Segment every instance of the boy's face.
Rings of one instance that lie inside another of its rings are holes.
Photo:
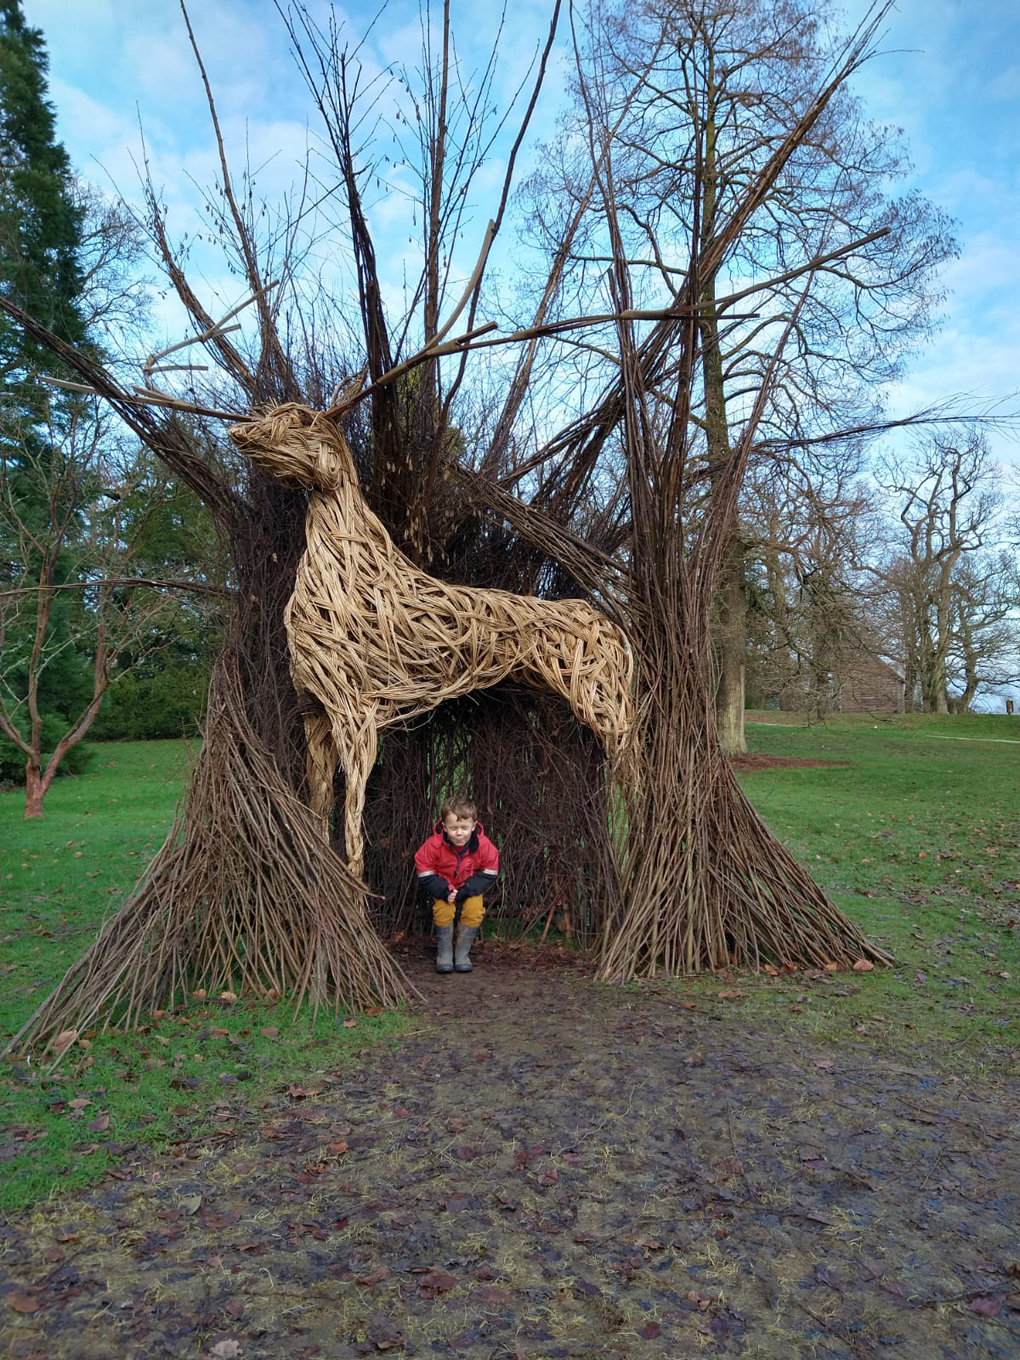
[[[475,823],[474,818],[457,816],[449,812],[443,820],[444,830],[449,841],[457,848],[461,848],[467,844],[474,829]]]

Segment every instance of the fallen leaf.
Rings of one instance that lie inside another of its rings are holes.
[[[1003,1301],[1002,1297],[979,1296],[970,1300],[969,1306],[970,1310],[982,1316],[995,1317],[1001,1312]]]
[[[456,1277],[445,1273],[431,1273],[421,1277],[419,1281],[419,1288],[437,1293],[446,1292],[454,1288],[457,1283]]]
[[[728,989],[717,992],[717,998],[719,999],[728,1000],[740,998],[742,996],[742,992],[738,989]]]
[[[278,1037],[279,1033],[278,1027],[274,1026],[266,1026],[261,1029],[260,1033],[263,1037],[272,1038]]]
[[[103,1114],[90,1122],[87,1127],[91,1131],[98,1133],[104,1132],[108,1129],[111,1117],[107,1114]]]
[[[380,1266],[370,1272],[356,1278],[356,1283],[363,1287],[370,1288],[383,1281],[389,1278],[390,1272],[388,1268],[384,1266]]]
[[[343,1022],[343,1028],[352,1028],[356,1026],[358,1022],[356,1017],[348,1017]]]
[[[79,1037],[79,1031],[76,1029],[68,1029],[57,1034],[51,1042],[51,1047],[58,1056],[62,1055]]]
[[[390,1322],[376,1324],[368,1329],[368,1340],[380,1351],[387,1351],[391,1349],[403,1349],[405,1342],[404,1334]]]
[[[209,1354],[213,1356],[218,1360],[233,1360],[241,1354],[241,1345],[237,1340],[228,1338],[216,1342],[210,1349]]]
[[[14,1290],[4,1295],[6,1304],[15,1311],[24,1314],[35,1312],[42,1306],[36,1296],[25,1291]]]
[[[237,1001],[237,994],[231,991],[224,991],[219,994],[219,1000],[227,1004],[231,1004]]]
[[[855,961],[853,965],[853,970],[857,972],[866,972],[874,970],[874,965],[871,961],[862,958]]]
[[[656,1322],[650,1321],[641,1330],[640,1335],[642,1339],[650,1340],[659,1337],[661,1333],[661,1326]]]

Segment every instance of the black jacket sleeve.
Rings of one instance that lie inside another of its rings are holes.
[[[458,890],[456,900],[457,904],[462,903],[466,898],[483,894],[493,887],[496,881],[497,873],[491,870],[481,870],[471,875],[462,887]]]
[[[441,898],[446,900],[450,890],[450,886],[446,879],[434,874],[429,876],[418,876],[419,887],[422,892],[430,896],[433,900]]]

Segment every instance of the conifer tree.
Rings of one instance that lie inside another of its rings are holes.
[[[26,25],[19,0],[0,0],[0,291],[39,318],[56,334],[79,346],[85,341],[85,326],[79,306],[83,283],[77,255],[82,242],[83,212],[73,193],[73,176],[66,151],[55,135],[55,113],[47,97],[47,59],[41,32]],[[18,383],[22,400],[27,396],[23,384],[43,365],[50,372],[53,360],[36,341],[0,318],[0,370],[7,386]]]
[[[7,605],[4,611],[4,696],[20,737],[35,745],[25,694],[35,685],[34,705],[40,714],[42,749],[50,751],[89,697],[92,682],[71,640],[71,618],[77,606],[72,592],[50,591],[76,579],[77,500],[86,490],[81,469],[68,466],[71,426],[80,428],[81,402],[39,382],[39,372],[60,372],[50,352],[2,315],[0,325],[0,578],[9,587],[39,586],[41,593]],[[89,349],[83,304],[84,281],[79,262],[84,216],[67,152],[56,138],[54,110],[47,97],[47,59],[42,33],[26,24],[19,0],[0,0],[0,295],[46,319],[53,332],[78,347]],[[9,776],[12,763],[25,765],[24,748],[8,734],[0,740],[0,766]],[[39,610],[45,609],[46,660],[38,664]],[[64,526],[57,542],[51,529],[55,522]],[[31,757],[25,775],[32,782]]]

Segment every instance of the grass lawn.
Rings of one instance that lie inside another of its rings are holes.
[[[685,979],[674,984],[684,1004],[720,1006],[740,1025],[773,1027],[779,1036],[869,1047],[917,1068],[932,1060],[988,1081],[1005,1076],[1020,1055],[1020,917],[1017,821],[1020,784],[1020,722],[998,717],[838,721],[823,726],[784,725],[771,721],[748,725],[752,751],[832,764],[759,770],[742,776],[745,789],[774,830],[811,869],[843,909],[896,958],[895,968],[864,973]],[[22,1058],[8,1061],[0,1077],[0,1208],[15,1209],[94,1180],[144,1142],[166,1147],[222,1125],[238,1098],[255,1107],[279,1086],[346,1069],[366,1044],[384,1042],[408,1025],[400,1013],[350,1018],[303,1013],[295,1023],[290,1008],[199,1002],[134,1034],[93,1034],[50,1076]],[[101,745],[87,773],[55,782],[42,821],[24,822],[21,790],[0,794],[0,1037],[13,1035],[94,937],[97,926],[116,907],[167,832],[183,785],[189,751],[178,741]]]
[[[895,967],[857,976],[740,977],[733,1000],[748,1024],[773,1024],[816,1039],[870,1045],[914,1065],[933,1060],[990,1081],[1016,1070],[1020,1043],[1020,720],[1003,716],[905,716],[888,721],[849,716],[821,725],[780,725],[779,714],[748,724],[748,746],[753,753],[835,763],[817,767],[763,769],[741,775],[742,785],[770,826],[827,889],[835,902],[896,959]],[[718,983],[683,981],[684,995],[718,994]]]

